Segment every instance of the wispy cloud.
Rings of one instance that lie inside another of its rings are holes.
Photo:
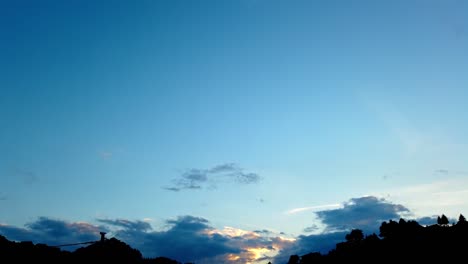
[[[287,214],[295,214],[308,211],[319,211],[317,210],[331,209],[338,208],[342,205],[338,204],[328,204],[326,205],[321,205],[305,207],[302,207],[291,209],[285,212]]]
[[[110,151],[99,151],[98,153],[99,157],[105,160],[111,159],[113,157],[114,153]]]
[[[198,169],[194,168],[184,171],[180,176],[173,180],[172,186],[161,187],[166,190],[177,192],[182,190],[197,189],[202,189],[208,186],[212,187],[222,182],[228,182],[242,184],[251,184],[259,182],[261,178],[258,174],[251,172],[247,172],[236,164],[234,163],[224,163],[226,164],[221,164],[208,169]]]
[[[131,230],[143,231],[148,231],[152,229],[151,225],[148,222],[144,221],[132,221],[124,219],[117,219],[113,220],[109,219],[97,219],[99,222],[113,226],[119,227]]]
[[[20,179],[26,184],[31,184],[35,183],[40,180],[39,179],[38,175],[33,171],[31,170],[20,168],[14,168],[11,173],[13,177]]]
[[[303,232],[304,231],[306,233],[311,233],[316,231],[320,229],[319,226],[314,224],[314,225],[304,228]]]
[[[434,171],[436,174],[444,174],[445,175],[449,173],[450,172],[446,169],[438,169]]]
[[[442,207],[446,216],[456,216],[461,213],[459,209],[468,207],[468,200],[466,199],[468,192],[468,178],[464,177],[444,177],[444,179],[420,184],[411,185],[403,187],[387,189],[375,192],[371,195],[390,198],[396,202],[405,203],[416,216],[436,215],[441,213],[440,211]]]

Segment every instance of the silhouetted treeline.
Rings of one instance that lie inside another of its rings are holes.
[[[73,264],[94,263],[98,263],[153,264],[181,264],[181,263],[171,259],[163,257],[153,258],[143,258],[141,252],[132,248],[128,245],[114,238],[99,241],[89,246],[80,248],[73,252],[65,251],[55,247],[51,247],[44,244],[34,244],[31,242],[13,242],[0,235],[0,263],[69,263]]]
[[[438,217],[437,224],[424,227],[415,221],[406,221],[402,218],[397,222],[392,220],[381,223],[379,235],[373,234],[364,236],[363,230],[355,229],[345,236],[346,241],[337,244],[335,249],[331,250],[328,254],[322,254],[317,252],[313,252],[302,256],[292,255],[289,260],[288,264],[333,263],[395,263],[399,262],[428,263],[434,263],[439,260],[447,263],[450,261],[465,262],[468,258],[468,223],[463,215],[460,215],[458,223],[450,225],[447,216]]]

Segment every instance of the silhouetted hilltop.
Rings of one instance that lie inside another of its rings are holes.
[[[151,258],[143,258],[141,252],[132,248],[124,242],[114,238],[98,241],[89,246],[80,248],[73,252],[65,251],[61,250],[57,247],[53,247],[42,244],[34,244],[30,241],[20,242],[13,242],[0,235],[0,263],[81,263],[125,263],[132,264],[136,263],[159,264],[179,264],[181,263],[165,257]]]
[[[62,251],[58,248],[48,246],[44,244],[34,244],[30,241],[18,242],[13,242],[8,240],[3,236],[0,235],[0,262],[5,263],[29,263],[42,261],[46,261],[49,263],[62,263],[70,259],[72,253],[66,251]]]
[[[358,229],[354,229],[345,237],[346,241],[337,244],[335,249],[331,250],[328,254],[322,254],[317,252],[313,252],[302,256],[292,255],[289,260],[288,264],[331,263],[351,263],[408,262],[412,259],[418,263],[441,261],[463,261],[468,256],[466,250],[468,250],[468,223],[462,214],[456,224],[449,225],[446,217],[443,215],[438,218],[437,224],[424,227],[415,221],[406,221],[402,219],[397,222],[392,220],[381,223],[379,237],[375,234],[364,236],[363,232]]]
[[[114,238],[106,239],[107,240],[100,241],[89,246],[80,248],[73,252],[74,258],[75,259],[82,263],[87,263],[93,261],[97,261],[102,262],[102,261],[130,263],[136,263],[142,260],[142,254],[137,250],[130,247],[130,246],[119,240]]]

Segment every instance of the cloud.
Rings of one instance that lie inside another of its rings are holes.
[[[7,195],[3,193],[0,193],[0,201],[4,201],[8,199]]]
[[[311,233],[319,230],[320,229],[317,224],[316,226],[314,223],[314,225],[304,228],[303,232],[304,231],[306,233]]]
[[[121,229],[115,232],[115,237],[121,239],[132,246],[140,250],[145,257],[151,257],[164,256],[184,262],[207,263],[249,263],[253,262],[259,258],[272,257],[277,251],[293,242],[265,229],[259,232],[243,230],[232,227],[226,227],[222,229],[216,229],[211,226],[208,220],[199,217],[189,216],[182,216],[175,219],[166,220],[166,230],[156,230],[129,228],[134,226],[137,222],[126,221],[121,225],[122,220],[118,221],[118,225]],[[113,225],[113,221],[105,221]]]
[[[364,230],[374,229],[379,227],[382,221],[391,219],[400,218],[402,213],[409,213],[409,209],[399,204],[392,204],[384,199],[371,196],[365,196],[367,197],[353,198],[344,204],[343,208],[329,210],[325,210],[316,212],[319,219],[326,225],[326,229],[328,232],[333,231],[338,231],[349,230],[353,228],[358,228]]]
[[[437,216],[425,216],[427,217],[422,217],[417,219],[416,221],[421,225],[423,226],[436,224],[437,222]]]
[[[302,207],[291,209],[285,212],[287,214],[294,214],[303,212],[308,211],[315,211],[319,210],[336,208],[342,206],[339,204],[328,204],[326,205],[322,205],[306,207]]]
[[[189,189],[203,189],[208,185],[212,187],[224,181],[233,182],[240,184],[251,184],[259,182],[261,178],[258,174],[251,172],[245,172],[245,170],[234,163],[224,163],[226,164],[221,164],[208,169],[199,169],[193,168],[185,171],[177,178],[173,180],[172,186],[167,187],[163,187],[163,189],[176,192]]]
[[[101,151],[98,153],[99,157],[100,157],[105,160],[111,159],[113,156],[113,152],[109,151]]]
[[[298,237],[296,241],[288,246],[283,248],[274,259],[273,263],[286,263],[292,254],[303,255],[312,252],[328,253],[328,251],[334,248],[337,243],[345,240],[345,236],[351,229],[356,228],[363,230],[365,234],[377,233],[382,222],[392,219],[398,219],[404,214],[409,214],[409,209],[402,205],[393,203],[373,196],[364,196],[366,197],[353,198],[343,204],[340,208],[316,211],[317,219],[326,227],[322,233],[309,235],[302,235]],[[321,208],[323,209],[337,207],[336,205],[325,205],[325,206],[297,208],[287,212],[294,213]],[[318,226],[314,224],[304,229],[305,232],[312,232],[317,231]]]
[[[39,178],[36,173],[30,170],[23,169],[19,168],[14,168],[12,172],[12,176],[19,179],[23,179],[21,180],[26,184],[31,184],[36,183],[39,179]]]
[[[244,230],[232,227],[225,227],[221,229],[217,229],[211,226],[209,221],[203,218],[188,215],[165,221],[166,227],[161,230],[154,230],[147,222],[138,220],[134,221],[123,219],[96,219],[102,226],[79,222],[70,222],[42,217],[22,228],[0,224],[0,234],[11,240],[22,241],[32,241],[36,243],[44,243],[50,245],[58,245],[99,240],[99,231],[110,232],[112,236],[141,251],[144,257],[153,257],[164,256],[184,262],[207,263],[229,263],[233,264],[248,263],[254,263],[260,259],[269,260],[280,250],[292,244],[294,239],[285,238],[275,232],[267,230],[253,231]],[[67,251],[76,249],[67,247]]]
[[[374,196],[386,197],[390,197],[393,201],[401,203],[404,202],[407,207],[411,209],[411,212],[419,217],[437,215],[442,213],[454,217],[460,213],[460,208],[466,208],[468,205],[468,200],[466,199],[468,192],[468,177],[460,171],[451,170],[449,175],[456,174],[460,175],[456,177],[444,177],[444,179],[415,185],[380,190],[373,193]],[[439,210],[443,208],[443,212]]]
[[[182,189],[174,187],[173,187],[161,187],[164,189],[169,191],[178,192]]]
[[[445,175],[449,173],[449,171],[445,169],[438,169],[434,171],[436,174],[444,174]]]
[[[26,224],[24,228],[5,225],[0,225],[0,234],[11,240],[20,241],[31,241],[35,243],[42,243],[50,245],[57,245],[91,241],[95,241],[99,239],[99,231],[107,231],[106,227],[98,226],[83,222],[70,222],[43,217],[39,217],[36,221]],[[66,248],[65,249],[70,250],[70,248]]]
[[[323,254],[327,253],[334,248],[336,244],[345,240],[345,237],[348,232],[342,232],[325,233],[314,235],[303,235],[299,236],[295,242],[282,249],[274,258],[273,263],[287,263],[290,256],[293,255],[304,255],[308,253],[315,252],[319,252]]]
[[[111,225],[113,226],[122,227],[126,229],[132,230],[143,231],[148,231],[152,229],[151,225],[147,222],[143,221],[131,221],[123,219],[109,220],[111,219],[98,219],[98,221],[102,223]]]

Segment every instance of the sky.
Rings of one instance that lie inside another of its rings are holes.
[[[291,254],[330,250],[352,228],[360,228],[367,232],[377,232],[380,222],[402,217],[426,222],[443,213],[453,220],[468,212],[468,106],[468,2],[461,0],[403,0],[387,1],[225,0],[51,1],[1,0],[0,7],[0,233],[13,240],[28,240],[55,245],[93,240],[101,229],[142,251],[144,257],[164,256],[200,263],[280,263]]]

